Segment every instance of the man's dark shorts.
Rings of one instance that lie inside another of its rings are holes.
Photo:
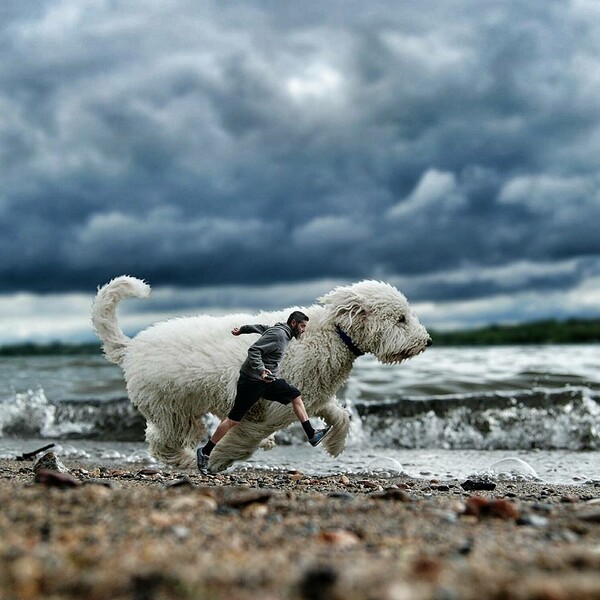
[[[248,410],[261,398],[277,402],[285,405],[290,403],[297,397],[301,395],[300,391],[295,387],[288,383],[283,379],[277,379],[272,382],[264,382],[249,377],[241,372],[237,387],[237,392],[233,407],[228,415],[229,418],[235,421],[241,421]]]

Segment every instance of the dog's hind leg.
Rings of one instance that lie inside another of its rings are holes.
[[[215,447],[211,453],[209,465],[211,470],[216,472],[224,470],[233,464],[234,462],[244,460],[250,457],[259,446],[263,439],[267,438],[273,431],[273,427],[263,422],[259,423],[245,420],[229,431]]]
[[[151,455],[171,466],[182,468],[193,468],[196,464],[195,449],[196,445],[206,432],[202,418],[190,423],[188,427],[180,429],[175,432],[172,429],[168,432],[149,421],[147,422],[146,433],[146,440],[149,446],[149,450]]]
[[[325,420],[328,425],[333,426],[331,433],[323,440],[323,445],[329,454],[335,457],[342,453],[345,447],[346,439],[350,425],[350,417],[348,412],[340,406],[334,396],[321,409],[316,412],[316,416]]]

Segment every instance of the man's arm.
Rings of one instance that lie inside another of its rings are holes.
[[[250,325],[244,325],[238,328],[234,328],[231,333],[235,336],[239,336],[240,334],[257,333],[262,335],[270,326],[259,324],[252,324]]]

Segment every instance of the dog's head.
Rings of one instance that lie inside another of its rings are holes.
[[[411,308],[405,296],[389,284],[376,281],[363,281],[352,285],[337,288],[318,300],[330,312],[333,323],[341,328],[361,351],[372,354],[383,363],[390,364],[397,363],[423,352],[432,342],[427,331]]]

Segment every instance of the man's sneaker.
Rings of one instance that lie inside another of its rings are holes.
[[[199,446],[196,450],[197,466],[200,473],[206,475],[210,473],[209,468],[209,459],[210,457],[202,452],[202,447]]]
[[[320,429],[316,430],[313,436],[309,439],[309,443],[314,447],[320,444],[327,435],[328,435],[332,428],[332,425],[324,429]]]

